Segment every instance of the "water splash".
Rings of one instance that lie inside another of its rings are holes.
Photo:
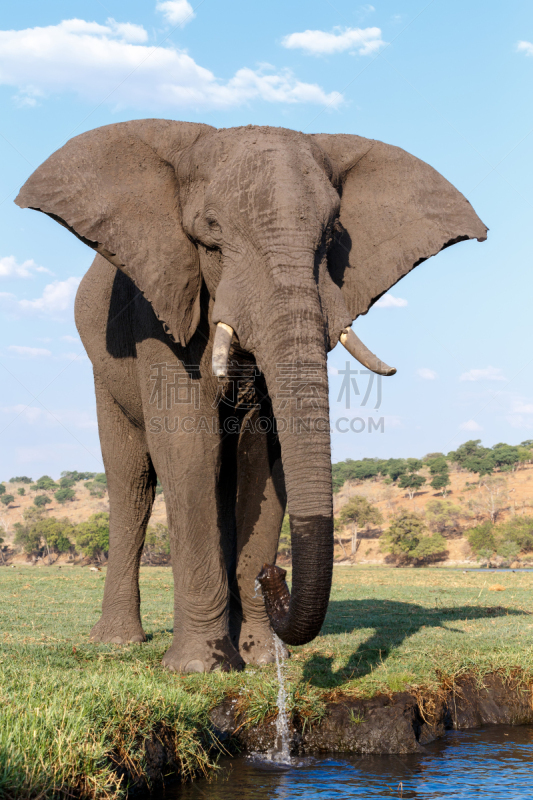
[[[283,671],[283,646],[281,641],[278,636],[274,633],[274,641],[278,682],[279,686],[277,699],[278,713],[276,721],[276,740],[274,748],[269,754],[271,760],[281,764],[291,764],[290,747],[290,738],[289,723],[287,711],[287,695]]]

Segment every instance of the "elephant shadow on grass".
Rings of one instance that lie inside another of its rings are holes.
[[[315,686],[328,689],[338,686],[350,679],[367,675],[380,665],[408,638],[423,628],[438,628],[448,623],[480,620],[505,616],[523,616],[529,612],[499,606],[493,607],[483,607],[466,605],[430,608],[412,603],[374,599],[331,601],[325,623],[321,632],[323,636],[355,633],[359,630],[374,629],[374,633],[367,639],[360,642],[343,667],[335,671],[331,668],[335,657],[328,655],[314,654],[304,663],[303,678]],[[466,635],[468,631],[448,626],[447,630]]]

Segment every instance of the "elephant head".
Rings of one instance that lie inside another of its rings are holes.
[[[307,135],[284,129],[253,127],[218,130],[205,125],[158,120],[146,120],[115,124],[77,136],[49,158],[27,181],[16,201],[19,206],[37,209],[54,218],[128,275],[151,304],[171,339],[185,347],[200,322],[200,287],[203,279],[213,301],[210,306],[214,337],[213,364],[216,374],[224,375],[231,338],[255,356],[266,381],[278,427],[290,515],[293,557],[293,596],[271,601],[269,587],[280,584],[280,574],[267,568],[262,577],[266,603],[275,631],[288,644],[303,644],[318,634],[328,606],[333,556],[333,526],[330,443],[326,356],[339,340],[365,365],[386,375],[394,372],[371,354],[349,328],[353,320],[367,312],[376,300],[415,266],[451,244],[473,238],[484,241],[487,230],[465,198],[431,167],[396,147],[352,135]],[[301,377],[308,388],[296,401],[284,389],[304,366],[313,374]]]

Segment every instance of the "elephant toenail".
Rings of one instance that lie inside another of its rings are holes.
[[[204,673],[205,669],[203,662],[197,659],[189,661],[185,667],[184,672],[191,672]]]

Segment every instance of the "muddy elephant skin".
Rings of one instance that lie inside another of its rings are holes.
[[[239,668],[245,663],[262,664],[273,660],[273,628],[286,644],[308,643],[321,629],[329,599],[333,554],[333,519],[326,354],[340,341],[369,368],[392,374],[350,331],[351,323],[412,268],[449,245],[468,239],[485,240],[487,230],[465,198],[431,167],[396,147],[352,135],[308,135],[285,129],[252,126],[219,130],[206,125],[164,120],[139,120],[102,127],[70,140],[33,173],[15,200],[19,206],[44,211],[98,253],[80,285],[76,301],[76,323],[94,370],[100,438],[108,482],[110,505],[110,548],[101,618],[90,633],[96,642],[144,642],[138,582],[140,557],[159,475],[167,507],[174,579],[174,637],[163,663],[176,672]],[[255,582],[264,565],[274,565],[285,504],[290,514],[293,561],[291,596],[279,574],[266,567],[261,576],[269,599],[266,606]],[[276,603],[276,585],[284,596]]]

